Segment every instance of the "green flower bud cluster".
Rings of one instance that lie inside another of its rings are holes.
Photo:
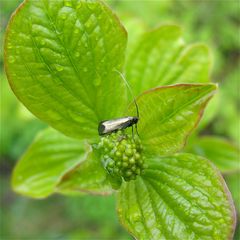
[[[128,135],[123,131],[119,131],[103,137],[102,137],[100,142],[98,146],[102,151],[102,162],[104,166],[108,173],[112,176],[121,176],[126,181],[128,181],[136,179],[136,176],[140,174],[146,167],[144,160],[141,154],[142,152],[142,148],[140,140],[137,136],[133,137]]]

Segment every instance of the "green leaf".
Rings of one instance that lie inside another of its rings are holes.
[[[68,172],[64,175],[59,183],[56,188],[56,191],[60,193],[71,194],[75,194],[83,192],[87,193],[105,195],[112,193],[112,188],[110,183],[107,178],[105,169],[103,167],[99,157],[95,151],[88,154],[89,155],[86,161],[79,163],[75,168]]]
[[[127,55],[131,54],[136,44],[138,43],[139,39],[143,33],[147,31],[147,27],[143,21],[139,18],[135,17],[137,16],[122,14],[124,15],[120,15],[120,19],[128,33],[127,53]]]
[[[151,88],[163,85],[168,85],[178,83],[208,82],[209,69],[211,64],[211,60],[208,48],[202,44],[195,44],[187,46],[182,39],[182,32],[179,26],[172,25],[164,25],[156,29],[143,35],[136,46],[133,50],[126,64],[126,76],[133,88],[136,95]]]
[[[238,148],[238,147],[226,140],[218,137],[205,136],[205,137],[196,138],[195,141],[188,145],[186,151],[192,153],[205,157],[214,163],[223,173],[235,171],[240,171],[240,158],[239,160],[240,152]]]
[[[213,126],[214,128],[214,132],[215,132],[221,135],[227,136],[236,142],[240,148],[240,143],[239,139],[240,131],[239,127],[240,121],[239,122],[240,116],[240,111],[238,103],[240,100],[240,94],[238,93],[240,68],[240,62],[238,67],[237,65],[235,71],[233,70],[229,76],[226,76],[226,80],[224,84],[221,85],[219,99],[220,97],[220,106],[225,106],[219,108],[218,118],[217,119],[216,118]]]
[[[12,180],[13,189],[17,192],[30,197],[39,198],[47,197],[49,195],[54,192],[54,188],[65,174],[74,168],[80,163],[86,160],[91,149],[91,147],[82,141],[77,140],[67,137],[52,129],[48,129],[41,132],[27,151],[23,156],[14,169]]]
[[[127,37],[125,30],[117,18],[107,6],[99,1],[76,0],[72,1],[50,1],[42,0],[38,1],[30,0],[24,2],[13,15],[9,23],[5,40],[5,65],[8,78],[14,92],[27,108],[39,118],[58,130],[69,136],[80,138],[93,138],[97,136],[97,127],[100,120],[109,119],[118,116],[126,106],[125,85],[116,70],[121,71],[123,63]]]
[[[237,224],[234,236],[233,240],[234,239],[235,240],[239,240],[240,238],[240,225],[238,221],[238,224]]]
[[[217,87],[213,84],[180,84],[169,86],[156,88],[145,92],[136,99],[139,107],[140,119],[138,123],[138,130],[141,140],[146,152],[155,153],[163,155],[175,152],[181,149],[184,145],[189,134],[196,126],[200,119],[207,102],[214,93]],[[130,116],[134,115],[136,111],[134,104],[131,104],[128,112]]]
[[[174,239],[184,240],[182,239],[221,240],[230,239],[233,235],[235,223],[235,212],[231,197],[222,177],[214,166],[210,162],[203,158],[189,154],[179,154],[169,157],[152,159],[148,169],[145,172],[142,177],[138,177],[136,181],[132,181],[123,185],[121,190],[118,195],[118,211],[121,222],[137,239],[149,239],[154,240],[167,239],[165,240]]]
[[[224,178],[227,184],[229,189],[232,194],[236,209],[237,209],[238,213],[238,219],[240,222],[240,195],[239,190],[240,178],[240,174],[239,172],[237,173],[228,174],[224,175]]]

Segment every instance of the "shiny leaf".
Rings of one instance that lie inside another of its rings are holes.
[[[129,54],[130,55],[132,54],[130,53],[134,50],[135,46],[138,42],[142,34],[147,31],[147,27],[143,21],[138,18],[131,15],[129,15],[123,14],[122,16],[120,15],[121,22],[122,22],[128,33],[127,53],[127,58]]]
[[[166,239],[179,239],[224,240],[229,239],[233,236],[235,220],[235,213],[230,193],[226,187],[223,179],[217,170],[210,162],[203,158],[189,154],[179,154],[174,156],[162,158],[153,158],[149,164],[149,167],[141,177],[138,177],[136,181],[132,181],[123,185],[121,190],[118,195],[118,214],[123,225],[138,239],[149,239],[153,240]]]
[[[17,192],[24,195],[36,198],[43,198],[53,193],[55,187],[64,175],[75,167],[80,163],[86,160],[88,154],[91,150],[90,146],[81,141],[70,138],[52,129],[48,129],[43,131],[38,135],[33,143],[17,164],[14,170],[12,180],[13,189]]]
[[[156,88],[145,92],[136,99],[139,107],[140,117],[138,125],[137,125],[139,134],[143,145],[147,152],[154,152],[161,155],[175,152],[179,150],[184,146],[187,137],[196,126],[199,121],[207,102],[214,93],[216,89],[216,85],[212,84],[180,84],[169,86]],[[133,103],[129,109],[129,116],[136,115],[135,105]]]
[[[179,26],[172,25],[164,25],[143,35],[132,51],[126,65],[126,76],[132,87],[136,96],[142,92],[154,87],[179,83],[192,83],[209,82],[209,69],[211,64],[211,60],[209,50],[205,45],[201,44],[186,45],[182,38],[182,32]]]
[[[95,151],[89,154],[86,161],[82,162],[69,172],[63,176],[56,188],[58,192],[68,194],[75,194],[83,192],[93,194],[97,194],[104,195],[112,193],[112,189],[111,185],[107,179],[105,170],[103,167],[99,157]]]
[[[100,120],[110,119],[119,115],[126,106],[125,86],[119,75],[115,70],[121,71],[126,45],[126,32],[117,18],[107,6],[99,1],[76,0],[72,1],[62,1],[30,0],[23,3],[12,16],[8,26],[5,41],[5,66],[9,82],[15,94],[26,107],[39,118],[65,134],[73,137],[94,139],[97,135],[97,126]]]

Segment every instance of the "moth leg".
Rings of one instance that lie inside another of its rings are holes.
[[[134,140],[134,135],[133,126],[131,126],[132,128],[132,137]]]
[[[138,129],[137,128],[137,124],[135,124],[136,134],[137,132],[138,138],[139,136]]]

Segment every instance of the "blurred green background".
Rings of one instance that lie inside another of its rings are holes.
[[[17,101],[8,84],[3,69],[3,40],[5,28],[11,14],[21,1],[17,0],[0,0],[0,41],[1,45],[0,58],[1,109],[0,116],[1,127],[0,132],[0,178],[1,182],[0,239],[7,239],[117,239],[132,239],[129,235],[119,224],[115,210],[115,201],[114,196],[104,197],[91,196],[73,197],[55,196],[42,200],[33,200],[18,195],[12,192],[10,185],[11,172],[16,162],[30,143],[37,131],[46,126],[35,118]],[[213,53],[214,63],[212,70],[212,80],[219,83],[220,87],[218,99],[218,103],[215,107],[215,114],[202,131],[201,135],[207,134],[221,136],[226,138],[233,143],[239,145],[240,125],[239,127],[240,113],[240,18],[240,5],[238,1],[232,0],[227,1],[215,0],[198,1],[194,0],[164,0],[146,1],[133,0],[123,1],[113,0],[108,2],[126,25],[129,30],[130,37],[142,28],[153,27],[166,23],[178,23],[184,28],[184,37],[188,43],[202,41],[210,46]],[[239,173],[233,173],[225,176],[229,187],[234,197],[236,207],[239,211],[240,198]],[[239,239],[239,227],[234,239]]]

